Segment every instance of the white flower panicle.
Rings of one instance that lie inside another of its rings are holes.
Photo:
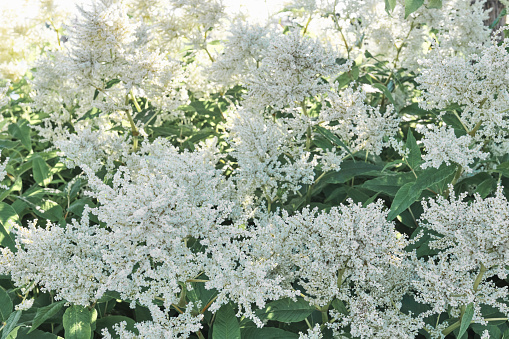
[[[443,110],[450,105],[457,104],[461,106],[459,118],[466,132],[470,134],[476,141],[482,142],[492,140],[496,143],[503,142],[507,135],[509,121],[507,107],[509,103],[508,73],[509,55],[507,48],[509,44],[508,38],[499,45],[496,40],[484,45],[477,44],[475,53],[467,56],[449,56],[443,52],[443,47],[437,47],[426,59],[422,60],[423,72],[417,79],[423,92],[422,100],[419,104],[422,108]]]
[[[463,170],[468,173],[473,171],[470,165],[474,164],[476,159],[483,160],[488,158],[489,154],[482,151],[483,145],[476,142],[468,133],[457,138],[455,129],[445,124],[439,127],[431,124],[429,127],[419,126],[417,130],[425,136],[420,140],[424,146],[425,154],[422,155],[424,162],[421,166],[424,169],[430,167],[438,168],[444,163],[447,165],[454,163],[462,166]]]
[[[364,207],[350,201],[350,204],[331,208],[330,212],[305,209],[291,216],[284,210],[281,216],[274,215],[261,224],[258,229],[266,238],[265,243],[272,243],[274,253],[280,263],[279,270],[285,270],[284,275],[296,280],[305,290],[307,300],[322,306],[336,298],[343,298],[347,296],[346,287],[343,291],[341,286],[347,286],[351,283],[371,288],[383,288],[387,272],[393,266],[397,266],[404,256],[405,239],[397,237],[393,223],[386,220],[387,211],[383,210],[382,200]]]
[[[7,81],[7,82],[4,86],[0,87],[0,107],[7,105],[7,104],[9,101],[9,97],[6,95],[8,90],[9,90],[10,85],[10,81]]]
[[[282,34],[274,35],[267,49],[262,52],[262,59],[260,63],[260,67],[252,70],[252,74],[247,80],[246,84],[248,91],[245,105],[251,105],[262,108],[269,106],[280,109],[286,106],[297,107],[307,98],[322,94],[331,87],[328,78],[339,75],[340,72],[344,72],[349,69],[351,62],[341,65],[335,62],[339,56],[329,47],[322,46],[319,42],[303,36],[296,30],[286,35]]]
[[[240,21],[238,21],[231,26],[230,31],[231,36],[229,36],[225,44],[222,52],[210,67],[211,73],[210,78],[228,88],[239,83],[243,83],[249,75],[249,71],[256,68],[259,64],[262,58],[262,51],[266,50],[270,42],[269,36],[270,30],[259,25],[255,25],[245,24]]]
[[[233,149],[232,154],[237,160],[239,167],[234,176],[238,187],[247,196],[252,196],[257,190],[261,190],[263,197],[270,202],[280,199],[285,202],[288,193],[298,191],[302,184],[311,184],[314,179],[314,168],[316,161],[305,147],[305,133],[311,122],[303,117],[273,120],[266,118],[261,114],[252,112],[243,108],[238,108],[229,118],[230,143]]]
[[[401,119],[391,105],[387,106],[386,111],[382,113],[379,107],[373,107],[366,104],[366,94],[362,89],[354,90],[351,86],[339,94],[331,91],[325,101],[330,105],[322,107],[320,112],[319,121],[328,129],[335,134],[353,151],[359,151],[364,150],[379,155],[383,148],[390,146],[396,143],[394,137],[398,132]]]
[[[127,8],[120,2],[109,0],[98,1],[92,3],[90,8],[80,7],[80,15],[68,29],[68,39],[63,50],[56,51],[41,59],[37,65],[37,75],[33,81],[34,91],[34,107],[51,115],[45,121],[61,125],[67,122],[80,123],[90,109],[94,107],[102,111],[102,115],[109,115],[112,120],[118,123],[125,119],[125,115],[120,120],[115,118],[115,112],[129,110],[127,99],[134,100],[134,95],[145,97],[157,108],[172,112],[188,98],[181,85],[183,74],[182,66],[176,61],[171,60],[158,50],[150,49],[144,35],[145,26],[140,26],[127,15]],[[48,123],[41,132],[51,135],[51,127]],[[179,116],[179,112],[172,114],[174,118]]]
[[[109,273],[108,266],[102,259],[103,248],[100,239],[108,238],[109,232],[96,225],[91,225],[86,215],[79,223],[68,224],[65,228],[52,224],[48,224],[46,229],[36,226],[36,222],[30,222],[27,228],[17,225],[12,230],[17,234],[16,243],[17,252],[13,253],[7,248],[1,248],[2,256],[0,260],[0,274],[9,274],[17,286],[28,286],[32,283],[39,286],[45,291],[56,291],[56,299],[63,299],[79,305],[88,306],[102,295],[97,293],[107,281]]]
[[[423,202],[422,226],[439,234],[429,243],[430,248],[440,250],[439,254],[426,260],[421,259],[415,267],[419,278],[412,283],[417,292],[416,300],[433,308],[426,315],[447,311],[452,306],[452,314],[460,314],[460,307],[473,303],[474,307],[474,322],[483,323],[480,305],[488,305],[509,316],[508,287],[498,287],[490,278],[497,276],[502,279],[506,279],[508,273],[507,264],[509,257],[509,204],[503,193],[502,188],[498,187],[495,196],[483,199],[478,194],[472,202],[465,201],[466,192],[457,197],[452,192],[449,199],[441,197]]]
[[[193,303],[189,303],[184,313],[180,314],[176,317],[167,318],[162,322],[158,322],[148,321],[135,324],[138,333],[136,334],[127,329],[127,323],[124,321],[114,325],[113,329],[119,338],[123,339],[159,339],[163,338],[174,339],[179,339],[188,338],[191,333],[199,331],[203,326],[199,322],[203,319],[203,315],[196,316],[191,314],[195,310],[195,306]],[[108,339],[112,339],[111,334],[106,327],[102,332],[103,338]]]

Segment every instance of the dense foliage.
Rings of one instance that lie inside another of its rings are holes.
[[[493,33],[483,1],[445,0],[294,0],[260,18],[227,6],[219,0],[100,0],[78,7],[74,14],[66,13],[50,1],[37,2],[38,14],[29,21],[13,15],[1,27],[4,48],[0,48],[0,334],[1,338],[283,338],[509,338],[509,39],[503,39],[505,28]]]

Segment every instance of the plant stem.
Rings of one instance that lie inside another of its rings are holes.
[[[136,152],[138,148],[138,140],[139,132],[137,129],[133,119],[129,111],[130,110],[126,110],[127,117],[131,127],[131,133],[133,137],[133,151]],[[141,108],[140,108],[132,91],[131,89],[130,92],[131,98],[138,112],[141,112]]]
[[[461,321],[466,307],[464,304],[461,309],[461,314],[460,319],[442,331],[442,334],[446,335],[452,332],[456,329],[461,326]],[[480,270],[474,282],[473,288],[474,292],[477,292],[479,286],[483,276],[487,269],[486,268],[482,263],[480,266]],[[502,320],[508,320],[505,318],[489,318],[484,320],[489,321],[488,319],[491,319],[491,321]]]

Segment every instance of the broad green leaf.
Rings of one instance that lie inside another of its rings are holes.
[[[137,305],[135,309],[135,318],[136,322],[151,321],[153,320],[149,309],[145,307],[138,305]]]
[[[54,339],[61,338],[56,335],[51,333],[38,330],[36,330],[32,331],[31,328],[27,327],[19,327],[14,338],[19,339]]]
[[[500,173],[504,176],[509,177],[509,162],[504,162],[500,164],[499,164],[496,169],[495,171]]]
[[[376,83],[372,85],[372,86],[382,91],[382,92],[388,99],[391,103],[391,104],[395,106],[395,102],[391,92],[389,90],[385,85],[378,83]]]
[[[503,332],[504,328],[501,329],[497,324],[494,324],[490,321],[487,326],[486,326],[479,324],[471,324],[470,327],[474,332],[480,335],[487,329],[490,335],[490,339],[499,339],[503,338]]]
[[[402,212],[405,210],[418,199],[422,191],[414,189],[415,183],[410,182],[402,186],[398,191],[391,205],[390,213],[389,211],[388,217],[387,215],[388,220],[392,220],[398,216]]]
[[[432,167],[425,170],[418,174],[418,178],[416,179],[415,188],[419,190],[423,190],[441,182],[452,176],[456,171],[456,166],[452,165],[448,166],[443,165],[437,169]]]
[[[264,309],[256,311],[256,315],[263,319],[272,320],[287,323],[294,322],[298,322],[302,321],[310,315],[316,309],[312,306],[309,303],[303,299],[297,299],[297,301],[292,301],[294,300],[287,298],[283,299],[279,300],[268,303]]]
[[[12,313],[11,313],[9,317],[5,322],[5,324],[3,328],[2,333],[1,339],[6,339],[9,334],[15,329],[21,316],[22,311],[17,311]]]
[[[261,339],[259,338],[268,339],[298,339],[299,335],[295,333],[289,332],[278,328],[270,327],[256,328],[258,327],[249,327],[242,329],[242,339]]]
[[[491,177],[486,180],[480,183],[476,188],[475,193],[478,193],[483,199],[485,198],[496,188],[497,182],[494,178]]]
[[[349,197],[356,203],[360,203],[364,204],[366,202],[370,199],[370,195],[366,194],[366,192],[364,192],[362,188],[353,188],[349,186],[346,186],[345,189],[347,193],[348,197]]]
[[[67,211],[81,217],[84,209],[86,205],[90,206],[91,207],[95,207],[95,205],[91,199],[87,198],[82,198],[84,199],[79,199],[74,201],[68,208]]]
[[[44,307],[38,308],[35,316],[32,323],[32,327],[29,331],[28,333],[30,333],[34,331],[42,324],[48,319],[52,317],[59,312],[66,302],[64,300],[57,302]]]
[[[39,155],[35,155],[32,160],[33,168],[32,167],[33,175],[34,179],[38,185],[42,186],[46,186],[50,183],[52,178],[51,178],[49,166],[47,164]]]
[[[11,124],[7,127],[9,132],[14,138],[19,139],[25,148],[30,151],[32,150],[31,138],[30,136],[31,130],[29,126],[27,126],[26,121],[22,120],[16,124]]]
[[[408,172],[404,172],[400,173],[394,174],[391,173],[384,176],[380,177],[364,182],[360,187],[371,190],[375,192],[380,192],[385,193],[391,196],[395,196],[398,191],[400,187],[409,182],[415,182],[415,177],[412,173]]]
[[[334,299],[331,304],[335,310],[339,311],[341,313],[346,315],[349,313],[346,307],[343,302],[343,301],[336,299]]]
[[[442,0],[429,0],[429,2],[427,6],[428,8],[432,8],[441,9],[442,7]]]
[[[91,331],[94,332],[97,326],[97,321],[98,313],[97,309],[93,308],[91,311],[91,318],[90,323]]]
[[[11,227],[11,223],[18,223],[19,219],[17,214],[15,210],[9,205],[0,201],[0,245],[4,247],[8,247],[12,252],[16,251],[14,237],[14,235],[10,233]]]
[[[415,182],[416,183],[408,183],[402,186],[398,191],[392,203],[390,212],[388,215],[388,220],[392,220],[409,207],[420,197],[422,191],[446,179],[455,173],[455,166],[442,166],[438,169],[434,168],[429,168],[421,172]]]
[[[9,332],[6,338],[7,339],[17,339],[18,335],[18,332],[21,327],[22,326],[18,326],[16,327]]]
[[[56,222],[63,218],[63,211],[62,207],[55,202],[51,200],[47,199],[43,199],[43,201],[38,204],[38,208],[34,208],[33,212],[43,218],[48,219],[51,221]]]
[[[412,132],[409,128],[408,132],[406,144],[406,147],[409,151],[409,155],[408,153],[407,159],[409,166],[414,170],[418,168],[422,163],[421,153],[420,149]]]
[[[124,321],[127,324],[126,329],[135,333],[139,333],[135,327],[135,320],[125,316],[114,315],[112,316],[108,316],[103,318],[97,319],[96,323],[96,327],[94,331],[101,335],[102,329],[107,328],[108,332],[113,336],[115,335],[115,331],[113,329],[114,325]]]
[[[241,339],[239,323],[235,315],[233,308],[228,304],[224,305],[216,312],[213,326],[212,337],[214,339]]]
[[[395,0],[385,0],[385,9],[388,13],[393,11],[397,3],[397,1]]]
[[[0,195],[0,202],[2,201],[13,192],[22,190],[23,185],[21,184],[23,184],[21,176],[17,176],[15,181],[7,190],[3,190],[1,194]]]
[[[405,19],[412,13],[416,11],[423,5],[424,1],[425,0],[405,0]]]
[[[0,323],[6,322],[13,310],[13,303],[6,290],[1,287],[0,288]]]
[[[63,316],[63,325],[65,332],[65,339],[90,339],[92,331],[91,328],[91,312],[85,307],[77,305],[73,305],[66,310]]]
[[[473,304],[472,303],[467,306],[465,311],[461,319],[461,323],[459,331],[457,338],[461,338],[466,332],[469,326],[474,314]]]
[[[350,155],[352,155],[353,160],[355,163],[355,159],[352,154],[348,148],[338,137],[328,130],[323,127],[319,126],[315,126],[315,127],[320,134],[321,134],[332,143],[338,146],[340,146],[344,148]]]
[[[346,161],[341,164],[340,170],[331,172],[325,176],[322,180],[328,183],[336,184],[345,182],[356,176],[367,174],[375,174],[381,171],[382,167],[374,164],[363,162]]]

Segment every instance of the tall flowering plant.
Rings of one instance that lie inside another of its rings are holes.
[[[3,72],[0,90],[0,248],[0,335],[5,338],[335,338],[501,338],[509,337],[509,245],[508,158],[509,39],[502,39],[482,22],[489,17],[483,1],[429,0],[291,1],[261,20],[218,0],[102,0],[79,6],[68,21],[57,15],[40,30],[56,27],[44,50],[39,41],[30,45],[37,57],[22,80]]]

